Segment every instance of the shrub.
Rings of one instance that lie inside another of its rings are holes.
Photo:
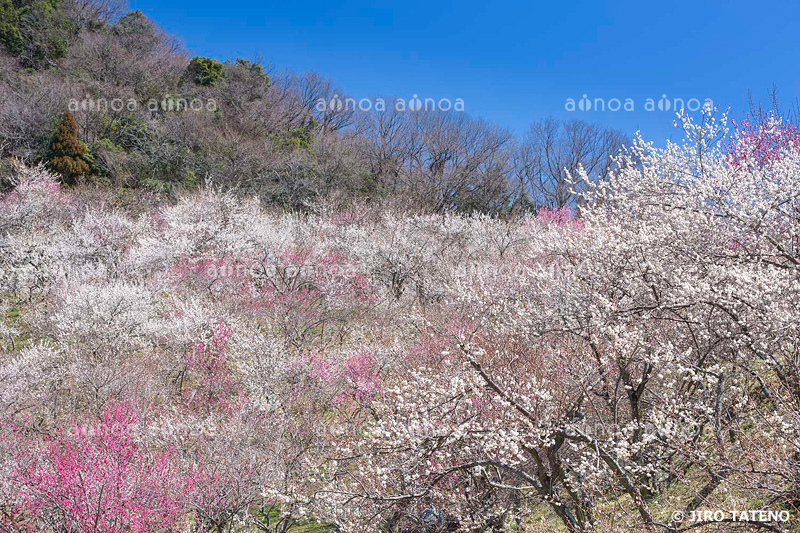
[[[128,13],[122,16],[113,27],[113,33],[120,35],[149,35],[155,31],[152,23],[139,9]]]
[[[195,84],[203,86],[212,86],[218,81],[224,77],[223,64],[216,60],[204,57],[195,57],[190,62],[187,68],[187,73],[189,77]]]

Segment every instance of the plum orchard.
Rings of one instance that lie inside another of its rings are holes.
[[[683,120],[686,140],[659,150],[640,139],[622,155],[608,181],[588,184],[579,214],[563,209],[505,221],[481,216],[431,216],[357,208],[306,216],[266,213],[258,204],[208,189],[134,218],[85,193],[63,191],[42,168],[19,168],[16,187],[0,200],[0,260],[2,357],[0,361],[0,507],[6,527],[68,531],[264,530],[285,531],[296,522],[312,520],[356,532],[392,527],[433,507],[449,513],[465,531],[516,523],[517,531],[671,530],[673,511],[762,508],[795,512],[800,498],[800,368],[797,363],[800,316],[800,147],[795,128],[777,121],[745,126],[726,137],[725,121],[705,115],[700,123]]]

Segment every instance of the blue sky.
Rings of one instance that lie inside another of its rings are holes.
[[[728,1],[582,1],[562,2],[408,1],[398,2],[314,1],[296,2],[286,1],[130,0],[132,7],[144,11],[168,31],[179,36],[191,54],[224,59],[259,57],[281,69],[313,70],[336,80],[348,94],[358,98],[379,95],[463,99],[466,111],[521,133],[531,121],[551,115],[599,122],[631,133],[639,128],[647,138],[659,143],[678,134],[672,126],[673,111],[645,111],[646,98],[712,99],[721,109],[731,106],[735,115],[744,111],[748,90],[766,102],[771,85],[777,86],[780,99],[787,108],[800,96],[800,3],[796,0]],[[634,111],[566,111],[567,98],[579,100],[585,93],[590,98],[633,100]]]

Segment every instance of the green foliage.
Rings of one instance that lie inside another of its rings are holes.
[[[117,145],[111,140],[107,138],[100,138],[92,144],[89,149],[89,153],[91,157],[91,173],[96,176],[106,178],[114,174],[116,169],[112,168],[114,160],[125,155],[125,150],[121,147]]]
[[[358,174],[358,186],[357,191],[360,195],[369,197],[376,196],[379,192],[379,185],[376,179],[370,172],[364,170]]]
[[[184,188],[189,190],[194,189],[199,185],[199,179],[194,171],[185,168],[184,178],[182,183]]]
[[[17,53],[23,66],[36,69],[54,65],[55,61],[65,56],[69,46],[70,38],[75,32],[75,25],[65,14],[58,9],[58,4],[54,2],[37,1],[24,6],[15,11],[18,18],[18,30],[22,40]]]
[[[135,10],[123,15],[112,28],[112,33],[119,35],[151,35],[156,31],[152,22],[139,10]]]
[[[146,189],[155,192],[159,194],[169,194],[171,188],[170,183],[165,181],[154,178],[146,178],[141,181],[141,185]]]
[[[72,112],[66,111],[51,145],[50,167],[61,175],[65,183],[74,183],[77,178],[90,172],[92,159],[86,145],[77,138],[77,126]]]
[[[286,518],[278,507],[269,507],[261,510],[259,514],[261,515],[261,525],[268,530],[277,529],[282,526],[288,526],[287,533],[332,533],[337,530],[334,527],[310,521],[297,521],[290,518]]]
[[[0,0],[0,45],[4,46],[11,54],[18,55],[22,51],[24,43],[23,37],[19,27],[19,16],[11,0]]]
[[[312,136],[310,132],[303,128],[295,128],[285,135],[279,135],[273,136],[273,140],[277,146],[292,149],[300,149],[310,151]]]
[[[183,190],[191,190],[196,189],[199,184],[199,179],[193,170],[184,169],[181,181],[174,181],[170,179],[154,178],[148,178],[141,180],[140,184],[143,188],[154,192],[161,195],[173,196]]]
[[[118,42],[134,57],[141,58],[157,51],[164,42],[164,37],[161,32],[151,20],[146,17],[141,11],[136,10],[127,13],[121,17],[110,29],[110,34],[118,37]]]
[[[0,194],[13,189],[14,185],[13,174],[14,176],[14,165],[13,160],[4,158],[0,160]]]
[[[106,138],[101,138],[96,141],[93,145],[93,150],[96,149],[117,150],[121,150],[121,148],[114,144],[110,139]]]
[[[195,84],[203,86],[212,86],[218,81],[224,77],[223,64],[220,62],[211,58],[201,57],[195,57],[190,62],[187,68],[187,75]]]
[[[264,72],[261,64],[255,62],[251,62],[245,59],[237,58],[234,64],[237,67],[244,70],[256,78],[261,80],[269,84],[269,76]]]

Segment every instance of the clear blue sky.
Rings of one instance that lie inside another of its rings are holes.
[[[735,114],[744,110],[748,91],[766,101],[770,86],[776,85],[783,104],[789,107],[800,95],[800,0],[660,1],[515,1],[511,2],[408,0],[400,2],[229,0],[130,0],[131,5],[155,19],[164,29],[180,37],[191,54],[224,59],[260,57],[279,68],[316,71],[335,80],[352,96],[389,95],[464,99],[466,111],[521,133],[531,121],[551,115],[598,121],[631,133],[640,128],[646,137],[659,143],[676,132],[671,126],[673,112],[645,111],[646,98],[710,98],[722,108],[731,106]],[[580,99],[586,93],[590,99],[632,98],[635,111],[565,111],[566,98]]]

